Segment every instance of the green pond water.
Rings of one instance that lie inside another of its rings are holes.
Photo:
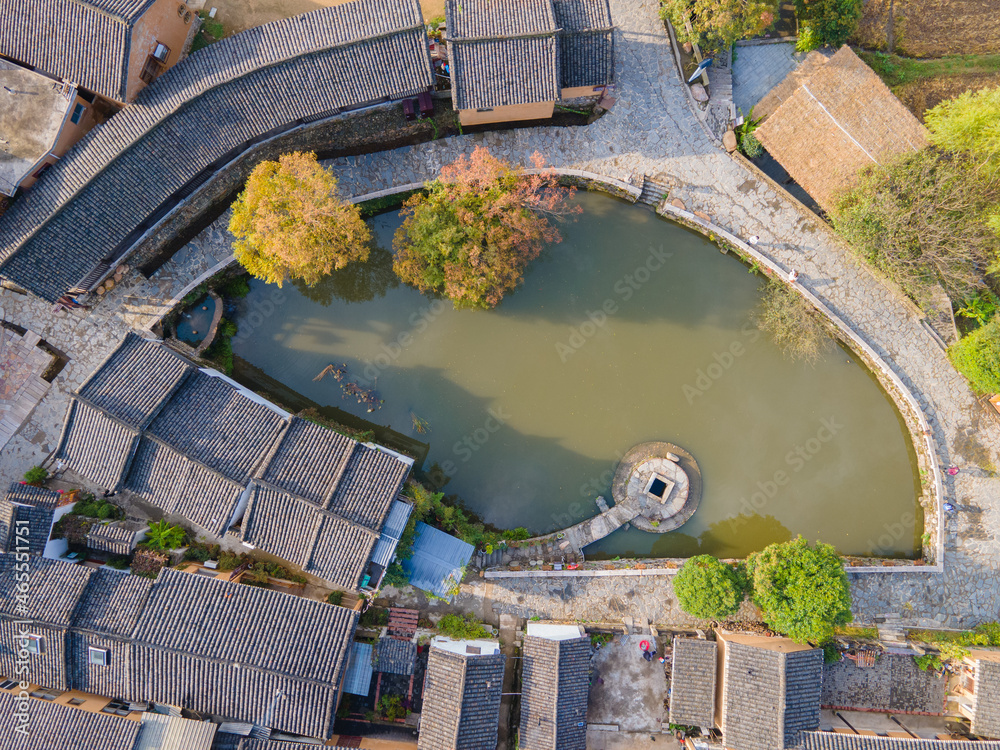
[[[619,456],[640,441],[670,441],[690,450],[700,464],[705,484],[699,510],[681,530],[661,535],[622,529],[587,549],[588,555],[688,556],[703,553],[736,558],[799,534],[833,544],[842,553],[910,557],[918,553],[922,528],[915,457],[898,412],[872,376],[849,352],[833,344],[815,367],[790,361],[752,322],[762,282],[734,257],[723,254],[706,240],[645,210],[598,194],[580,194],[584,214],[562,227],[563,242],[547,248],[527,272],[524,284],[493,311],[458,311],[396,282],[388,249],[400,219],[393,212],[371,221],[379,246],[368,264],[341,271],[310,290],[253,283],[251,294],[238,305],[235,353],[287,387],[323,405],[334,406],[430,444],[424,471],[437,464],[439,480],[486,520],[503,527],[525,526],[540,534],[594,516],[598,494],[610,498],[610,484]],[[346,365],[346,380],[377,391],[384,404],[371,414],[331,376],[313,381],[328,364]]]

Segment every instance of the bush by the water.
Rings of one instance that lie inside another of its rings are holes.
[[[803,297],[782,283],[768,280],[756,317],[758,326],[770,335],[774,342],[793,360],[801,360],[811,364],[816,362],[829,344],[830,340],[824,329],[817,312]]]
[[[950,347],[948,353],[956,369],[966,377],[975,391],[985,394],[1000,393],[1000,317],[994,317],[990,322],[968,334]]]
[[[746,579],[743,572],[709,555],[700,555],[687,560],[674,579],[674,591],[679,605],[687,613],[695,617],[706,619],[722,620],[730,617],[736,613],[745,596]]]

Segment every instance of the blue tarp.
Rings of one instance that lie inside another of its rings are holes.
[[[427,525],[420,521],[416,525],[416,535],[411,558],[402,563],[404,571],[409,577],[411,585],[451,601],[453,591],[461,581],[463,568],[468,564],[474,551],[473,546],[455,537]]]
[[[354,642],[352,646],[352,655],[344,683],[344,692],[356,695],[365,696],[369,694],[371,680],[373,675],[373,648],[371,644]]]

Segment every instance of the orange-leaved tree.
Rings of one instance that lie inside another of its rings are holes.
[[[530,174],[491,155],[485,148],[477,147],[469,158],[464,155],[442,169],[439,177],[405,202],[402,213],[405,218],[394,239],[394,269],[403,281],[421,290],[446,296],[458,307],[492,308],[521,283],[526,266],[538,256],[545,244],[561,241],[561,236],[551,220],[581,211],[569,202],[573,189],[559,186],[556,174],[549,172]],[[538,170],[544,167],[544,159],[536,152],[531,159]]]
[[[235,236],[234,251],[238,260],[253,277],[281,286],[286,278],[299,279],[312,286],[336,269],[342,268],[352,261],[366,261],[369,255],[371,235],[356,206],[347,204],[339,197],[336,178],[319,164],[314,153],[295,152],[280,156],[278,161],[265,161],[256,166],[234,205],[229,230]]]

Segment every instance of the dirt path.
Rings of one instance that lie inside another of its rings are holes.
[[[207,0],[205,9],[218,8],[217,18],[225,28],[227,35],[239,32],[277,20],[294,16],[322,8],[343,4],[350,0]],[[444,15],[444,0],[421,0],[421,6],[426,20]]]

